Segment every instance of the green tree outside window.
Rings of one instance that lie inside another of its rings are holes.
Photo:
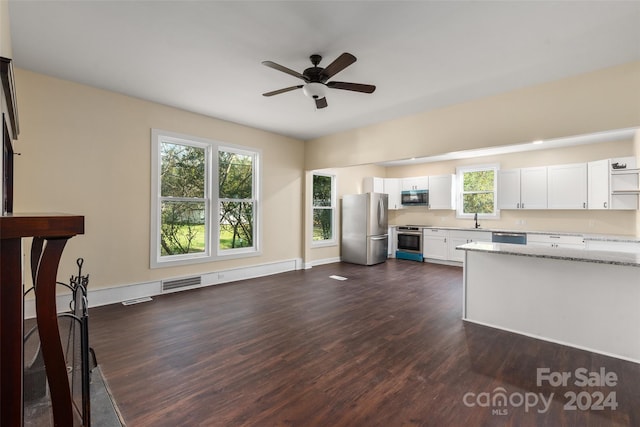
[[[334,229],[333,225],[334,211],[333,176],[314,174],[313,177],[313,241],[325,241],[334,239]]]
[[[254,243],[254,225],[255,205],[253,184],[254,180],[254,165],[253,156],[230,151],[221,151],[218,154],[219,186],[219,225],[220,229],[219,240],[219,248],[223,250],[230,249],[252,247]]]
[[[201,253],[206,251],[205,238],[207,234],[205,217],[206,213],[205,185],[206,173],[205,156],[206,152],[204,148],[173,143],[161,143],[161,207],[160,243],[162,256],[192,253]]]
[[[496,175],[494,169],[485,169],[483,170],[467,171],[463,172],[462,200],[463,204],[463,214],[495,214],[495,181]]]

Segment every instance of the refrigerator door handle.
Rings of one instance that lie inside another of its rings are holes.
[[[370,237],[371,240],[383,240],[388,239],[388,236],[386,235],[382,236],[380,236]]]
[[[378,225],[381,226],[387,222],[386,217],[385,204],[382,198],[381,197],[378,201]]]

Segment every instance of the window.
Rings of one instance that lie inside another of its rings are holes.
[[[236,147],[222,146],[213,141],[154,130],[152,134],[153,159],[152,168],[152,189],[154,196],[152,201],[151,262],[152,267],[210,261],[229,256],[258,253],[257,237],[258,199],[258,152]]]
[[[221,148],[218,152],[218,180],[219,244],[219,252],[241,252],[254,247],[254,229],[257,201],[255,187],[255,153],[227,148]]]
[[[457,216],[460,218],[468,218],[472,217],[477,213],[479,217],[498,217],[498,213],[496,199],[497,165],[487,165],[485,166],[465,167],[457,169],[457,181],[459,184],[459,193],[460,201],[457,208]]]
[[[314,173],[313,178],[313,245],[318,246],[324,244],[335,244],[335,176],[326,174]]]

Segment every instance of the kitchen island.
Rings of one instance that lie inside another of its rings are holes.
[[[464,270],[463,319],[472,322],[640,363],[640,254],[578,249],[562,249],[534,246],[494,243],[474,242],[457,247],[465,252]]]

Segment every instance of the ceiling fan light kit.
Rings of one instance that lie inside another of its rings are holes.
[[[320,83],[311,82],[304,85],[303,88],[303,92],[306,96],[314,99],[323,98],[325,97],[325,90],[326,86],[324,84]]]
[[[349,53],[345,52],[325,68],[317,67],[323,57],[316,54],[309,56],[314,67],[306,68],[302,74],[276,63],[269,61],[263,61],[262,64],[266,66],[296,77],[306,82],[304,85],[293,86],[265,93],[262,95],[268,97],[302,88],[305,95],[310,98],[315,99],[316,109],[326,108],[328,104],[326,100],[326,88],[354,91],[364,93],[373,93],[376,88],[374,85],[344,82],[327,81],[332,77],[356,61],[356,57]]]

